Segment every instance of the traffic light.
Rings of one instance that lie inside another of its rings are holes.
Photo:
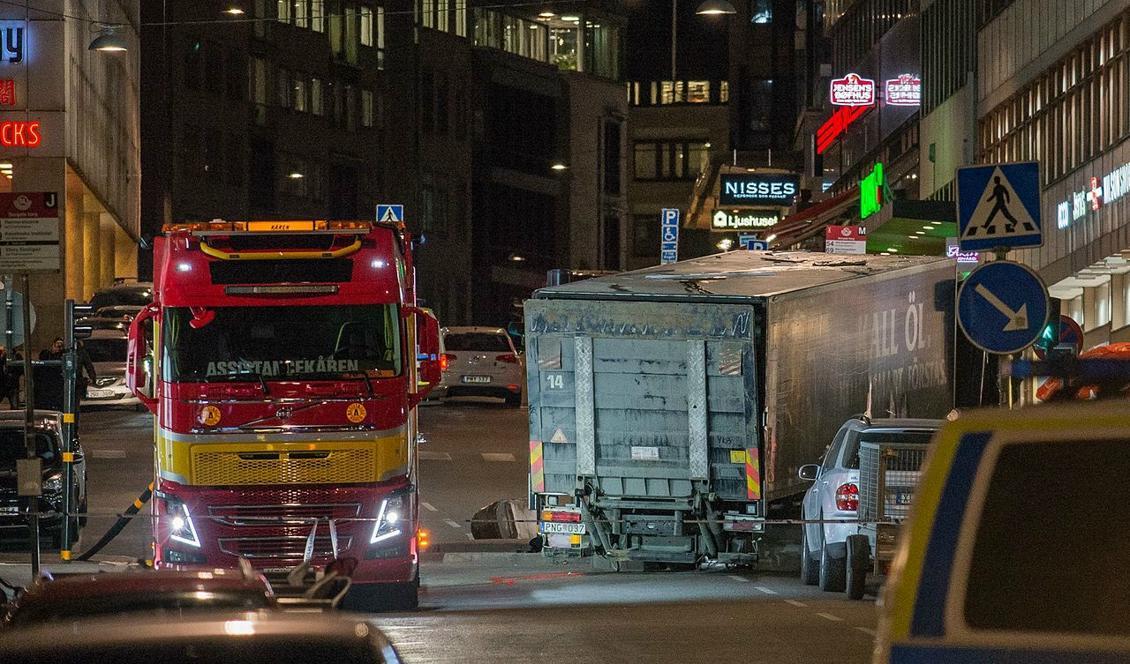
[[[1048,319],[1037,339],[1033,344],[1034,349],[1039,357],[1044,358],[1054,350],[1060,343],[1061,332],[1060,328],[1061,306],[1060,300],[1056,298],[1050,298]]]

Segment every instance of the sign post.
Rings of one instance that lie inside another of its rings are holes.
[[[680,209],[664,208],[661,212],[661,229],[660,264],[676,263],[678,259],[678,246]]]
[[[42,478],[35,470],[39,459],[34,428],[34,383],[30,342],[32,327],[30,272],[57,272],[60,268],[59,200],[57,192],[0,193],[0,273],[19,273],[23,296],[19,304],[21,316],[19,332],[10,324],[6,328],[6,338],[11,341],[17,333],[22,337],[25,391],[24,428],[27,462],[21,466],[25,473],[18,473],[19,493],[28,497],[32,573],[37,576],[40,565],[39,542],[39,500]],[[14,308],[11,296],[5,296],[5,313],[10,322]],[[64,490],[65,499],[72,492],[68,485]]]

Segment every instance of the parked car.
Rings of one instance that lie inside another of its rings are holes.
[[[200,611],[171,621],[167,615],[130,612],[115,617],[69,620],[61,627],[60,623],[23,627],[0,639],[0,662],[36,664],[88,664],[92,662],[111,662],[115,664],[141,664],[195,662],[229,662],[273,664],[323,664],[327,662],[346,664],[393,664],[401,661],[394,647],[380,631],[363,617],[337,613],[303,614],[270,611],[244,612],[222,611]]]
[[[1126,500],[1126,479],[1130,474],[1130,410],[1121,398],[1102,403],[1074,402],[1027,407],[1016,410],[992,409],[964,412],[942,428],[931,447],[907,529],[902,535],[881,610],[874,663],[914,662],[923,664],[965,662],[1113,663],[1130,661],[1127,614],[1130,585],[1130,504]]]
[[[41,460],[43,477],[40,510],[58,512],[57,516],[40,518],[40,533],[51,538],[56,549],[62,544],[64,481],[64,466],[62,458],[62,413],[38,410],[33,414],[38,455]],[[28,530],[27,517],[19,514],[27,511],[28,500],[17,496],[16,460],[26,458],[26,444],[23,431],[24,411],[0,411],[0,540],[9,540],[24,537]],[[81,446],[76,440],[73,468],[75,483],[72,505],[81,513],[86,512],[87,502],[86,479],[86,465]],[[75,540],[85,519],[73,517],[71,527]]]
[[[125,372],[128,338],[127,332],[114,329],[96,329],[82,343],[94,366],[97,377],[93,384],[88,386],[85,395],[81,400],[81,406],[114,406],[140,408],[140,401],[126,385]]]
[[[860,443],[902,443],[920,445],[925,448],[944,421],[928,419],[869,419],[861,415],[844,423],[829,446],[821,462],[800,467],[800,478],[813,481],[802,500],[802,519],[818,521],[844,519],[845,523],[806,523],[802,527],[801,577],[806,584],[815,585],[826,591],[844,591],[846,584],[847,539],[859,532],[858,515],[860,496]],[[911,486],[906,493],[914,493]]]
[[[209,610],[256,610],[277,608],[276,599],[270,585],[262,575],[245,573],[238,569],[215,569],[206,571],[190,570],[139,571],[61,576],[57,578],[44,577],[36,580],[10,604],[2,622],[7,626],[16,627],[48,622],[65,622],[99,616],[110,616],[126,613],[163,613],[168,621],[170,613],[181,614],[186,611]]]
[[[114,305],[97,308],[92,315],[97,318],[122,320],[128,322],[132,320],[145,306],[140,305]]]
[[[525,380],[522,358],[505,329],[486,327],[451,327],[443,329],[444,359],[445,370],[439,389],[443,398],[464,397],[492,397],[505,399],[508,406],[521,406],[522,386]]]
[[[144,306],[152,302],[152,294],[153,284],[149,282],[121,283],[96,292],[88,302],[96,310],[104,307],[121,305]]]

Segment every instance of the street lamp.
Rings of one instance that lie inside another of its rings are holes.
[[[106,52],[123,52],[128,50],[128,45],[126,40],[116,31],[123,26],[111,24],[101,24],[99,34],[88,46],[88,50]]]
[[[695,12],[700,15],[733,15],[738,12],[733,5],[726,0],[707,0],[701,4]]]

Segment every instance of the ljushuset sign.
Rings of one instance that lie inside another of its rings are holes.
[[[722,174],[719,201],[723,206],[770,206],[787,207],[792,205],[799,190],[799,178],[793,174],[768,174],[740,173],[738,174]]]

